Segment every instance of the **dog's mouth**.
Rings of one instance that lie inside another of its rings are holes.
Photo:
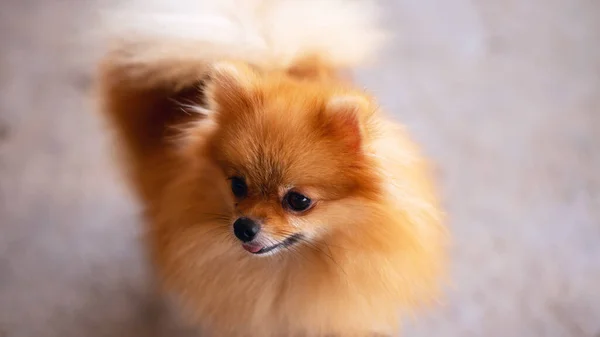
[[[303,236],[301,233],[296,233],[277,243],[272,245],[266,246],[260,243],[256,242],[251,242],[242,244],[242,247],[247,251],[253,254],[259,255],[274,251],[274,250],[291,246],[297,243],[302,240]]]

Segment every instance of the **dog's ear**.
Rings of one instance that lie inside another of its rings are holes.
[[[369,100],[365,97],[359,94],[350,93],[352,94],[343,94],[330,97],[321,113],[321,124],[326,134],[345,145],[347,150],[354,151],[359,151],[362,146],[364,134],[364,127],[363,123],[364,117],[371,107]]]
[[[227,118],[231,114],[242,113],[247,110],[256,103],[259,98],[259,94],[255,89],[259,79],[257,71],[247,64],[227,61],[223,61],[210,65],[204,90],[207,108],[213,113],[217,113],[218,117]]]

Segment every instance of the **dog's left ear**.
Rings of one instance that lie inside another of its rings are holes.
[[[325,108],[321,115],[321,122],[326,134],[343,143],[350,151],[360,151],[362,147],[365,135],[364,130],[364,120],[371,107],[369,99],[359,94],[351,93],[331,96],[326,104]]]
[[[259,77],[257,71],[253,69],[247,64],[235,62],[223,61],[211,65],[208,72],[204,92],[205,92],[207,108],[213,113],[220,115],[243,112],[255,104],[258,98],[255,87]]]

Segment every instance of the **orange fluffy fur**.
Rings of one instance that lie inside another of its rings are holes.
[[[399,314],[436,297],[445,262],[445,230],[427,164],[403,128],[384,116],[373,98],[340,75],[340,67],[320,55],[301,57],[282,67],[265,67],[242,60],[207,60],[179,57],[176,62],[132,63],[121,59],[131,46],[126,43],[106,55],[100,66],[98,86],[104,114],[111,120],[124,151],[129,177],[145,209],[148,230],[147,245],[165,291],[175,295],[187,314],[212,336],[389,336],[397,334]],[[263,257],[246,252],[231,230],[233,221],[241,215],[262,220],[262,232],[274,243],[301,232],[304,240]],[[301,192],[314,200],[314,207],[300,215],[282,207],[282,197],[289,188]],[[248,183],[248,196],[239,201],[232,194],[228,178],[241,175]]]

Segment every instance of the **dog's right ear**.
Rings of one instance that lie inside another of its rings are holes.
[[[244,63],[221,61],[210,66],[207,75],[207,79],[204,86],[204,93],[207,107],[211,113],[216,114],[216,118],[229,118],[233,114],[242,113],[255,104],[260,99],[259,94],[255,89],[259,79],[258,72],[250,66]]]

